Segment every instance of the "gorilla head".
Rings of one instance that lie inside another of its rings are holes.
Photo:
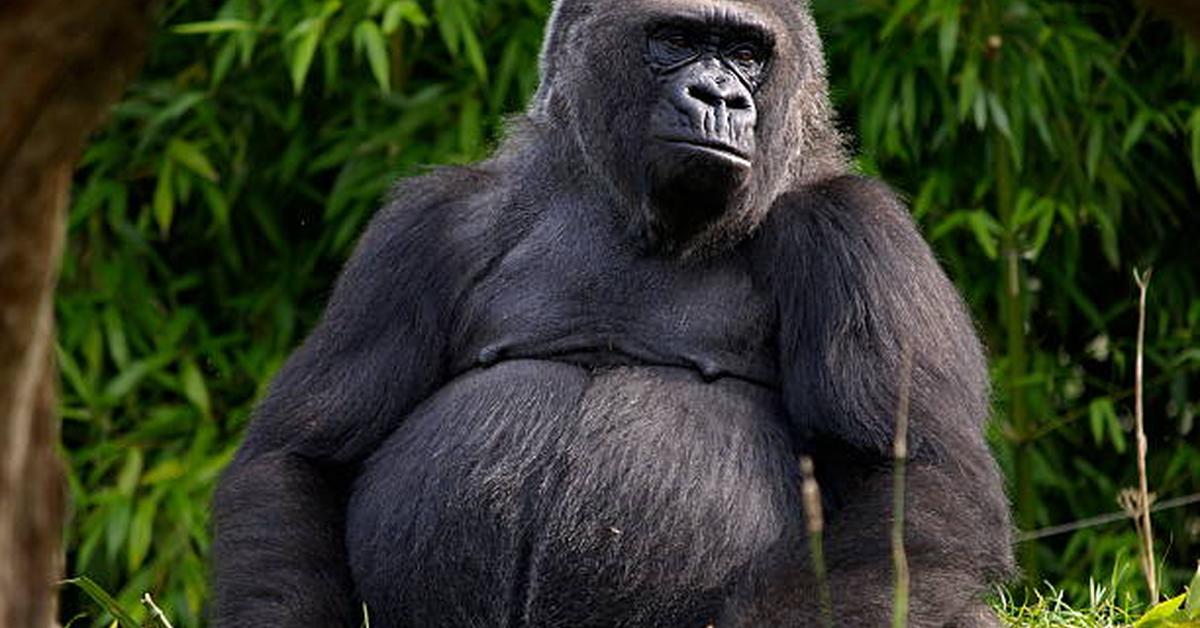
[[[844,171],[841,144],[832,124],[819,39],[805,2],[793,0],[726,1],[706,0],[562,0],[556,4],[542,57],[542,82],[529,114],[536,126],[564,133],[594,179],[605,182],[638,231],[652,244],[686,254],[741,237],[759,223],[783,188]]]

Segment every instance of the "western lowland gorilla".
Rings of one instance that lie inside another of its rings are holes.
[[[547,32],[539,89],[527,113],[517,118],[494,156],[473,166],[439,169],[401,183],[362,237],[317,327],[276,376],[216,494],[214,622],[220,626],[356,626],[366,605],[372,625],[413,627],[810,626],[820,618],[800,495],[799,456],[814,459],[825,510],[824,552],[836,626],[887,626],[891,612],[892,445],[901,391],[909,389],[906,541],[912,586],[910,626],[994,626],[980,596],[1010,569],[1009,519],[1000,476],[981,433],[989,408],[986,364],[971,319],[899,200],[884,184],[851,174],[829,106],[820,41],[806,5],[800,0],[559,0]]]

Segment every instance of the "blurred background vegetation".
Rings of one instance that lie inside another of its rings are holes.
[[[317,316],[339,266],[392,181],[430,164],[467,162],[484,156],[536,85],[536,62],[548,0],[173,0],[166,2],[146,70],[92,143],[78,172],[58,306],[65,448],[74,510],[68,532],[68,575],[88,574],[130,607],[147,590],[183,625],[201,624],[207,588],[208,505],[214,479],[231,456],[262,387]],[[814,0],[827,48],[835,99],[864,171],[882,176],[906,195],[926,235],[971,305],[991,352],[996,403],[991,440],[1006,470],[1019,528],[1029,531],[1112,512],[1118,490],[1137,484],[1131,425],[1136,298],[1132,269],[1153,267],[1147,337],[1147,401],[1151,488],[1162,500],[1200,493],[1200,115],[1199,50],[1170,25],[1128,1],[1064,2],[1057,0]],[[1118,522],[1022,543],[1019,550],[1029,583],[1051,582],[1071,597],[1086,601],[1091,577],[1143,598],[1132,523]],[[1200,503],[1155,514],[1164,591],[1177,593],[1200,557]],[[86,608],[77,591],[64,591],[63,621]]]

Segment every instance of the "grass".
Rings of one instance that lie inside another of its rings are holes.
[[[1017,628],[1200,628],[1200,567],[1188,590],[1141,613],[1138,602],[1131,596],[1119,596],[1113,588],[1093,582],[1090,588],[1090,598],[1086,606],[1074,607],[1066,601],[1064,591],[1048,586],[1045,592],[1035,591],[1023,602],[1018,602],[1012,593],[1001,590],[993,605],[1004,626]],[[142,599],[143,609],[123,609],[102,589],[89,579],[82,577],[64,581],[83,589],[115,626],[122,628],[172,628],[169,609],[160,609],[147,593]]]
[[[1016,628],[1114,628],[1132,625],[1136,617],[1110,599],[1094,601],[1090,607],[1074,608],[1064,600],[1063,592],[1053,590],[1045,594],[1036,591],[1032,599],[1023,604],[1018,604],[1005,593],[995,607],[1005,626]]]
[[[1129,595],[1119,596],[1115,589],[1095,582],[1091,582],[1089,599],[1086,606],[1074,607],[1067,602],[1063,591],[1047,585],[1046,592],[1034,591],[1022,604],[1009,591],[1001,591],[994,607],[1004,625],[1014,628],[1200,628],[1200,566],[1185,592],[1142,611],[1141,603]]]

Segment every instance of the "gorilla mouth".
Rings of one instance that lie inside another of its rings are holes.
[[[734,162],[743,167],[749,167],[751,164],[749,155],[744,151],[732,146],[717,141],[671,136],[660,136],[655,139],[671,144],[681,145],[697,151],[715,155]]]

